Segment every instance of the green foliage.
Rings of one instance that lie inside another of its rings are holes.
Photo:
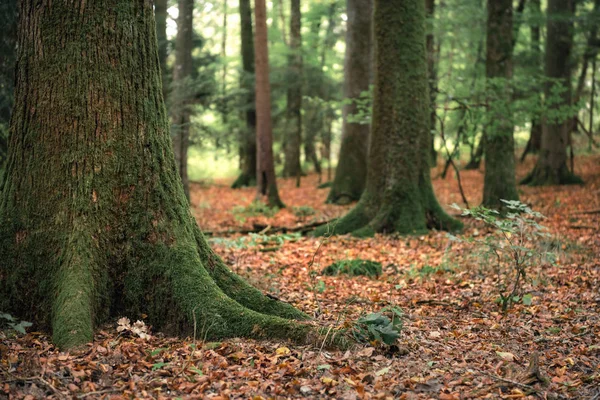
[[[24,321],[20,321],[11,315],[7,313],[0,313],[0,329],[4,325],[13,330],[17,332],[22,334],[26,334],[26,329],[32,326],[31,322]]]
[[[360,124],[367,125],[371,123],[372,108],[373,94],[373,85],[371,85],[368,91],[361,92],[358,98],[351,99],[347,98],[342,101],[342,104],[354,104],[356,107],[356,113],[348,115],[347,120],[350,123],[355,123]]]
[[[382,267],[381,263],[369,260],[355,259],[348,260],[342,260],[335,262],[323,269],[323,275],[334,276],[334,275],[345,274],[351,276],[367,276],[371,278],[375,278],[380,276],[382,272]]]
[[[266,246],[281,246],[287,241],[296,241],[301,237],[301,233],[295,232],[297,233],[290,233],[271,235],[256,233],[251,233],[248,235],[235,238],[221,238],[217,237],[208,239],[208,242],[212,245],[217,245],[229,248],[244,249],[261,245]]]
[[[292,213],[297,217],[302,218],[310,216],[315,214],[316,210],[313,208],[309,206],[301,206],[297,207],[292,207]]]
[[[513,303],[521,301],[526,305],[531,303],[531,296],[521,294],[522,283],[527,277],[528,269],[535,265],[554,264],[556,260],[556,255],[551,248],[543,247],[542,242],[550,236],[546,228],[537,222],[544,217],[538,212],[534,211],[528,206],[518,201],[512,201],[502,200],[508,210],[502,217],[498,211],[482,207],[478,207],[471,209],[463,209],[454,203],[453,207],[462,211],[462,216],[469,216],[493,229],[492,234],[486,236],[482,239],[475,237],[460,238],[450,235],[451,240],[467,242],[473,244],[481,249],[483,258],[482,265],[492,265],[498,278],[497,288],[499,293],[498,301],[505,312]]]
[[[403,314],[400,308],[393,306],[388,306],[376,313],[371,313],[359,318],[354,324],[352,328],[352,333],[355,339],[359,342],[366,343],[379,342],[390,346],[395,344],[396,340],[400,337],[400,333],[403,326],[402,318]]]
[[[278,206],[272,208],[263,202],[259,201],[255,201],[248,206],[235,206],[232,211],[236,218],[244,221],[248,217],[265,216],[270,218],[274,216],[279,210]]]

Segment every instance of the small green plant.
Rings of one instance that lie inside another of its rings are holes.
[[[462,216],[469,216],[483,223],[493,229],[493,233],[482,238],[477,237],[459,238],[449,234],[451,240],[472,243],[482,248],[486,260],[493,260],[492,264],[498,277],[499,302],[504,312],[514,303],[521,301],[526,305],[531,303],[531,296],[521,294],[523,281],[527,279],[527,270],[534,265],[553,264],[557,261],[555,254],[547,248],[541,246],[542,241],[551,236],[546,228],[537,222],[544,216],[519,201],[501,200],[505,204],[506,212],[502,217],[498,211],[489,209],[481,206],[473,209],[462,209],[454,203],[453,207],[462,211]]]
[[[245,207],[243,206],[237,206],[233,208],[232,213],[234,214],[235,218],[241,221],[245,221],[249,217],[254,217],[263,215],[269,218],[273,217],[280,209],[276,207],[271,208],[266,204],[260,201],[256,201]]]
[[[8,326],[11,329],[22,334],[26,334],[26,329],[32,326],[31,322],[24,321],[20,321],[11,315],[7,313],[0,313],[0,329],[4,325]]]
[[[322,270],[322,275],[333,276],[341,274],[345,274],[351,276],[367,276],[371,278],[376,278],[380,276],[382,272],[382,267],[381,263],[369,260],[355,259],[351,259],[347,260],[341,260],[333,263]]]
[[[402,318],[403,314],[401,308],[394,306],[388,306],[375,313],[368,314],[358,319],[354,324],[352,328],[352,333],[354,337],[358,342],[367,343],[378,342],[383,343],[389,346],[394,345],[399,336],[403,326]]]
[[[315,209],[309,206],[301,206],[299,207],[292,207],[292,212],[296,217],[300,218],[304,218],[310,216],[315,215],[316,213]]]

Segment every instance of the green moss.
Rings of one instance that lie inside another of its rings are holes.
[[[381,263],[369,260],[355,259],[351,259],[349,260],[341,260],[333,263],[323,269],[322,274],[325,275],[332,276],[340,274],[345,274],[351,276],[367,276],[371,278],[376,278],[380,276],[382,272],[382,268]]]
[[[231,188],[236,189],[244,187],[251,187],[256,186],[256,179],[249,174],[245,173],[241,173],[231,186]]]

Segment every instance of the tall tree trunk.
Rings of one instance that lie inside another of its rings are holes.
[[[489,105],[489,117],[490,123],[484,143],[485,165],[483,205],[490,208],[503,209],[505,205],[501,200],[518,200],[515,173],[514,140],[513,132],[514,128],[510,107],[511,99],[510,81],[512,77],[513,30],[512,11],[512,0],[488,0],[487,6],[488,10],[486,56],[486,78],[488,82],[488,90],[492,98]]]
[[[432,167],[436,165],[437,155],[434,144],[437,118],[436,113],[437,85],[437,66],[436,61],[438,57],[438,52],[436,51],[434,31],[435,7],[435,0],[425,0],[428,25],[428,30],[426,38],[427,58],[428,75],[429,83],[430,105],[429,126],[432,137],[431,144],[431,165]]]
[[[302,52],[300,0],[291,0],[290,29],[290,54],[288,58],[288,76],[286,137],[285,160],[283,172],[283,176],[290,177],[297,177],[297,187],[300,183],[300,177],[302,173],[300,156],[302,124],[301,114],[302,102]]]
[[[412,233],[425,231],[429,228],[444,229],[457,229],[462,225],[448,216],[438,203],[431,184],[429,162],[431,136],[429,132],[429,103],[425,35],[425,5],[423,0],[375,0],[373,23],[375,30],[375,71],[372,125],[366,186],[359,202],[352,210],[333,225],[335,233],[341,234],[351,232],[358,236],[371,235],[376,232],[389,232]],[[327,228],[322,228],[316,234],[325,234]]]
[[[562,86],[561,101],[550,106],[554,109],[571,105],[571,68],[573,37],[574,0],[549,0],[547,12],[547,33],[545,57],[545,76],[553,80],[547,82],[545,86],[546,99],[554,92],[556,84]],[[573,184],[583,183],[581,179],[570,171],[567,166],[567,149],[571,128],[571,118],[561,122],[546,120],[543,126],[541,149],[536,165],[531,173],[521,182],[525,184],[536,185]]]
[[[273,156],[272,141],[271,102],[269,74],[269,64],[267,38],[266,9],[265,0],[255,0],[255,19],[256,31],[254,44],[256,76],[255,90],[256,96],[257,130],[257,199],[266,196],[268,205],[274,207],[285,207],[279,196],[276,181]]]
[[[353,101],[344,105],[342,111],[343,117],[341,146],[333,183],[327,199],[328,203],[345,204],[359,199],[365,187],[367,171],[367,158],[370,126],[361,124],[348,122],[348,116],[355,113],[357,109],[354,100],[359,98],[362,92],[369,90],[372,64],[372,16],[373,0],[347,0],[347,15],[346,48],[344,67],[344,81],[343,94],[345,99]]]
[[[173,156],[168,120],[161,93],[159,63],[151,2],[123,0],[71,1],[20,1],[21,22],[19,29],[19,60],[14,111],[11,126],[9,165],[0,210],[0,309],[35,323],[36,329],[51,329],[54,342],[65,349],[91,341],[94,327],[123,315],[138,319],[145,313],[149,324],[166,332],[192,334],[194,326],[202,327],[201,337],[275,337],[309,341],[314,328],[285,318],[307,318],[285,303],[268,298],[231,272],[209,247],[190,212]]]
[[[14,74],[16,61],[17,41],[17,4],[16,0],[7,0],[0,3],[0,25],[2,28],[2,36],[0,40],[0,192],[1,192],[3,172],[8,150],[8,130],[11,114],[11,109],[13,105],[14,91]]]
[[[533,60],[533,65],[537,66],[541,66],[543,61],[540,45],[541,45],[541,33],[540,24],[537,22],[541,15],[541,0],[530,0],[531,19],[536,22],[531,22],[530,30],[531,52]],[[531,122],[530,136],[522,155],[521,156],[521,162],[523,162],[528,153],[538,153],[541,147],[542,127],[542,123],[539,117],[535,116]]]
[[[247,94],[244,103],[246,127],[242,134],[242,149],[243,153],[242,162],[242,171],[232,186],[234,188],[256,185],[256,158],[257,154],[256,147],[256,115],[254,89],[254,50],[253,43],[252,12],[250,0],[240,0],[239,5],[241,28],[241,46],[243,75],[241,79],[241,85]]]
[[[191,108],[192,104],[190,95],[191,85],[193,38],[193,16],[194,0],[178,0],[177,34],[175,48],[175,64],[173,70],[173,89],[171,99],[171,111],[173,127],[173,142],[175,158],[186,196],[189,202],[188,154],[190,134]]]
[[[167,63],[168,53],[168,41],[166,32],[167,22],[167,18],[168,0],[155,0],[154,4],[158,49],[158,53],[161,72],[162,89],[163,97],[166,103],[168,93],[169,84]]]

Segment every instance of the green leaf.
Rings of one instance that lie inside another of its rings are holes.
[[[161,353],[163,351],[168,350],[168,348],[159,348],[152,350],[150,353],[151,356],[154,357]]]
[[[158,370],[159,369],[169,364],[165,362],[159,362],[152,365],[152,371]]]
[[[529,306],[532,304],[532,300],[533,296],[530,294],[525,294],[522,298],[522,302],[524,305]]]

